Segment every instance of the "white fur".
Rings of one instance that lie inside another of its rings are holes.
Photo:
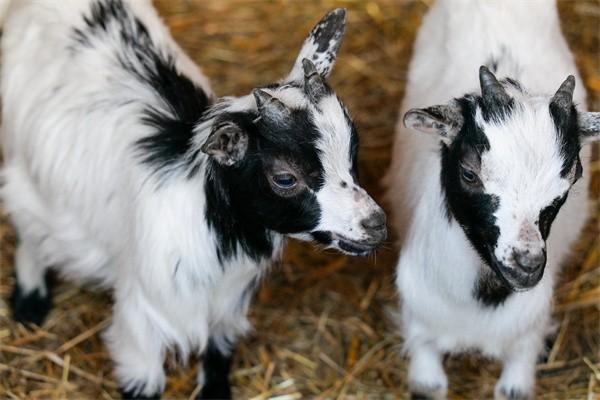
[[[391,167],[385,182],[389,185],[388,199],[394,208],[395,222],[402,240],[402,248],[397,270],[397,287],[402,300],[402,329],[406,349],[411,358],[409,377],[414,391],[422,390],[437,398],[446,398],[447,382],[441,363],[441,353],[475,350],[504,362],[504,370],[496,388],[496,397],[500,398],[513,389],[530,396],[534,386],[534,366],[551,323],[550,312],[553,286],[559,266],[586,219],[588,208],[587,196],[589,148],[580,151],[585,174],[572,189],[554,224],[548,242],[548,263],[543,279],[532,290],[512,294],[503,305],[493,308],[481,306],[472,296],[475,280],[484,266],[457,223],[447,224],[440,182],[439,138],[409,130],[399,122]],[[496,76],[516,78],[534,93],[553,94],[569,73],[576,76],[578,84],[574,97],[581,111],[585,106],[585,94],[571,54],[561,33],[556,7],[552,2],[543,0],[519,1],[438,0],[425,17],[417,38],[409,72],[406,93],[401,109],[402,115],[407,109],[445,103],[456,97],[478,90],[478,67],[490,61],[492,55],[502,54]],[[484,186],[501,197],[501,207],[496,213],[501,231],[497,253],[499,259],[503,257],[524,224],[529,223],[540,207],[566,191],[569,186],[565,179],[558,179],[557,170],[560,166],[553,126],[548,111],[548,96],[527,99],[524,108],[503,126],[484,125],[491,149],[482,160]]]
[[[192,351],[202,352],[210,337],[222,351],[250,328],[246,315],[249,303],[249,286],[261,279],[269,263],[254,261],[242,251],[223,266],[217,255],[217,237],[205,222],[204,161],[195,179],[188,179],[185,173],[167,175],[168,184],[151,173],[135,154],[133,144],[152,132],[139,119],[141,108],[150,106],[169,114],[165,104],[155,92],[118,66],[115,60],[120,44],[117,30],[113,29],[93,46],[72,51],[73,28],[83,26],[93,0],[19,0],[11,4],[2,39],[2,121],[4,160],[2,197],[20,236],[16,265],[19,284],[26,293],[38,288],[45,294],[44,269],[54,265],[66,278],[98,284],[114,290],[115,301],[113,322],[106,335],[109,351],[116,364],[116,374],[122,388],[149,395],[162,391],[166,381],[162,366],[165,351],[176,348],[184,360]],[[175,43],[148,0],[124,1],[145,25],[156,48],[175,59],[175,67],[213,98],[207,79]],[[342,172],[328,170],[328,179],[349,179],[350,155],[343,137],[349,134],[349,128],[338,123],[336,116],[344,123],[343,113],[327,105],[319,116],[330,132],[340,135],[345,157],[336,156]],[[257,109],[253,95],[236,99],[227,97],[210,111]],[[342,211],[348,216],[341,227],[322,222],[329,229],[346,229],[352,216],[371,204],[363,201],[357,212],[355,202],[343,200]],[[195,127],[195,146],[200,147],[206,139],[213,121],[209,116]],[[292,107],[306,99],[290,89],[277,94]],[[280,255],[284,237],[275,234],[273,259]],[[327,201],[338,202],[340,194],[329,196]],[[311,56],[309,49],[302,49],[302,56]],[[355,199],[349,188],[344,196]],[[360,235],[360,228],[347,236]]]

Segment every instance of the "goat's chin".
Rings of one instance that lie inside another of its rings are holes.
[[[507,266],[495,260],[493,260],[494,265],[492,268],[502,282],[513,291],[518,292],[522,292],[530,290],[538,284],[543,277],[544,269],[543,267],[538,270],[531,273],[525,272],[521,270],[517,267]]]

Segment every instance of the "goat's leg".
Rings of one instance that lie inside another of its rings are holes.
[[[542,339],[532,336],[521,337],[518,342],[505,357],[501,376],[495,388],[495,400],[523,400],[533,398],[535,379],[535,365],[542,346]]]
[[[166,382],[163,366],[165,351],[165,346],[159,333],[149,317],[144,312],[144,307],[136,303],[139,294],[134,291],[130,291],[129,295],[120,296],[117,291],[114,311],[113,322],[107,331],[105,337],[108,349],[115,366],[115,374],[120,386],[123,399],[143,399],[160,398]]]
[[[10,302],[14,319],[19,322],[26,323],[41,324],[50,310],[52,305],[50,281],[48,274],[48,267],[38,262],[34,248],[24,237],[17,247],[15,259],[16,284],[10,298]]]
[[[214,342],[210,341],[204,353],[203,360],[203,367],[198,379],[202,386],[198,399],[231,399],[231,386],[229,380],[229,376],[231,368],[233,353],[230,348],[224,349],[220,349]]]
[[[442,363],[442,353],[432,345],[422,344],[417,347],[410,349],[409,378],[409,383],[412,399],[428,399],[441,400],[446,398],[448,382]]]

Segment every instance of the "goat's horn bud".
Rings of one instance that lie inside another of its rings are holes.
[[[253,92],[259,113],[262,118],[268,121],[276,123],[281,123],[286,121],[290,117],[291,113],[290,109],[283,103],[280,100],[261,89],[255,89]]]
[[[573,101],[573,95],[575,87],[575,79],[573,75],[569,75],[566,79],[561,85],[555,94],[552,98],[551,103],[566,111],[569,111],[572,105]]]
[[[329,93],[329,90],[323,79],[316,69],[315,65],[308,59],[304,58],[302,61],[302,63],[304,74],[304,89],[306,93],[310,98],[315,103],[321,98]]]
[[[486,66],[481,66],[479,72],[479,76],[482,95],[485,104],[489,106],[500,105],[505,105],[510,103],[511,99],[494,75]]]

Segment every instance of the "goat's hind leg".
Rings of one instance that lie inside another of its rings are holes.
[[[40,325],[46,317],[52,307],[51,288],[51,279],[48,273],[48,266],[40,263],[36,255],[34,247],[24,238],[19,244],[16,251],[15,261],[16,283],[10,298],[10,303],[12,310],[13,318],[17,321],[26,324],[33,324]]]

